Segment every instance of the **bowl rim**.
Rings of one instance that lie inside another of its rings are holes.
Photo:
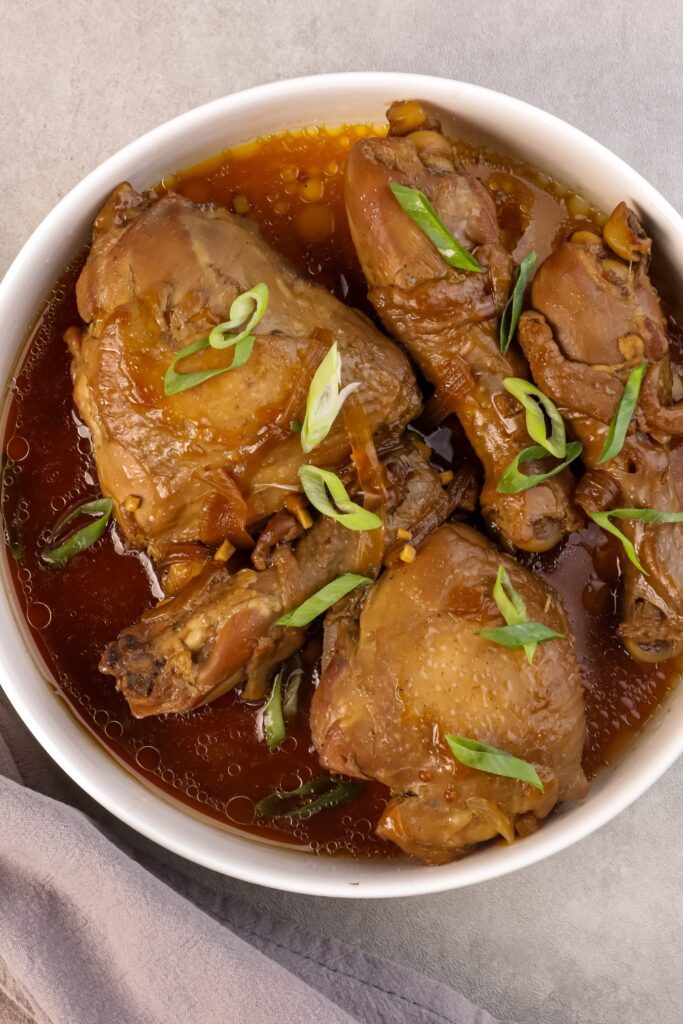
[[[411,864],[406,870],[396,861],[385,861],[391,875],[359,884],[340,878],[332,866],[340,861],[330,857],[328,874],[294,870],[289,878],[248,855],[254,844],[268,848],[244,833],[234,833],[244,856],[218,856],[202,849],[197,840],[173,833],[173,816],[162,815],[157,803],[167,801],[158,790],[152,800],[132,801],[118,794],[116,782],[105,785],[89,776],[85,745],[96,743],[70,710],[65,712],[81,730],[83,741],[60,746],[43,714],[25,694],[3,643],[0,647],[0,683],[21,720],[61,769],[101,806],[141,834],[186,859],[241,880],[296,893],[331,896],[375,898],[434,893],[486,881],[541,861],[584,838],[628,807],[658,779],[683,752],[683,727],[663,744],[648,744],[649,759],[637,774],[609,794],[599,793],[577,813],[559,814],[537,834],[506,849],[503,858],[487,858],[485,850],[457,862],[437,868]],[[588,164],[592,158],[605,161],[629,180],[671,230],[674,238],[683,243],[683,219],[652,185],[612,151],[567,122],[526,102],[481,86],[433,76],[399,72],[357,71],[300,77],[262,84],[212,100],[161,124],[118,150],[77,183],[50,211],[26,241],[0,283],[0,310],[13,302],[13,294],[34,263],[41,260],[55,226],[67,222],[71,212],[82,213],[85,195],[103,188],[119,165],[133,165],[141,155],[234,107],[265,99],[284,100],[319,93],[343,92],[363,84],[384,85],[388,96],[431,94],[448,87],[462,100],[471,99],[490,102],[503,116],[506,110],[523,116],[550,131],[581,143]],[[114,769],[149,792],[146,786],[127,771],[98,742],[97,746]],[[0,618],[17,616],[10,593],[0,593]],[[619,765],[619,759],[597,777],[604,782]],[[284,869],[286,851],[277,846],[277,855]],[[292,853],[300,861],[311,856],[298,849]],[[45,671],[33,661],[46,686]],[[177,813],[189,818],[189,810],[178,807]],[[23,346],[15,355],[15,366],[24,350]],[[208,818],[201,824],[214,828]],[[652,718],[660,717],[664,709],[659,709]],[[153,818],[166,817],[162,825]]]

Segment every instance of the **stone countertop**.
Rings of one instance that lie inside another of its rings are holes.
[[[288,0],[236,0],[203,5],[167,0],[160,8],[129,0],[114,5],[98,0],[26,1],[4,6],[0,27],[0,182],[3,198],[0,273],[54,202],[114,150],[171,116],[231,91],[274,79],[337,70],[404,70],[469,80],[523,98],[575,124],[623,157],[680,209],[683,205],[683,140],[681,130],[682,0],[655,0],[639,6],[629,2],[498,0],[351,0],[305,4]],[[263,908],[416,967],[453,986],[500,1017],[528,1024],[671,1024],[682,1019],[683,975],[681,971],[683,764],[679,763],[633,807],[594,835],[549,861],[486,885],[436,896],[374,902],[329,900],[278,893],[205,872],[162,853],[177,869],[199,875],[218,892],[243,896]],[[141,846],[146,842],[115,823],[118,834]]]

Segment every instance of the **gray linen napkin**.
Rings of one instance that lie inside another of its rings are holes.
[[[493,1018],[453,991],[399,965],[363,953],[340,942],[305,933],[237,901],[224,899],[157,863],[148,871],[86,814],[65,801],[80,798],[17,719],[0,692],[0,1024],[222,1024],[246,1021],[252,1024],[496,1024]]]

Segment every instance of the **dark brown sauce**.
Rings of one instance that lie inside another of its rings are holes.
[[[293,843],[327,854],[343,852],[366,857],[393,855],[394,847],[374,837],[374,825],[387,796],[385,789],[371,783],[356,802],[321,814],[304,823],[253,824],[254,803],[278,787],[293,788],[321,772],[306,720],[315,677],[320,637],[312,637],[304,653],[307,670],[300,711],[281,750],[271,754],[259,735],[259,710],[230,695],[186,715],[135,720],[110,679],[98,672],[101,649],[154,602],[149,566],[140,557],[124,552],[112,530],[95,546],[56,572],[39,562],[47,533],[65,509],[99,493],[87,435],[75,415],[64,330],[78,321],[74,289],[84,256],[68,269],[46,303],[12,385],[3,449],[12,460],[6,475],[5,521],[21,532],[22,562],[8,557],[17,594],[37,644],[52,669],[58,692],[111,753],[143,780],[227,826],[255,833],[269,841]],[[338,129],[311,129],[256,141],[164,181],[158,190],[174,188],[196,201],[219,201],[255,219],[269,242],[345,301],[366,308],[365,286],[354,253],[343,208],[342,175],[346,153],[357,137],[378,131],[367,125]],[[574,628],[586,692],[588,724],[584,766],[591,775],[615,756],[659,705],[679,670],[674,665],[644,666],[632,661],[615,636],[619,553],[595,527],[573,536],[562,549],[545,556],[528,556],[526,563],[542,573],[562,594]],[[510,249],[520,242],[530,196],[543,194],[548,230],[555,241],[597,214],[582,201],[525,166],[468,148],[463,154],[490,188],[499,209]],[[441,463],[458,463],[463,449],[445,426],[429,439]]]

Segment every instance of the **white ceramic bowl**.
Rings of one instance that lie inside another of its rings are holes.
[[[475,138],[484,138],[560,179],[608,211],[622,198],[637,206],[654,238],[658,260],[677,281],[683,281],[683,220],[649,184],[608,150],[569,125],[525,103],[479,87],[441,79],[398,73],[349,73],[299,79],[262,86],[212,102],[163,125],[115,154],[76,186],[43,221],[21,251],[0,286],[0,323],[3,329],[0,381],[9,377],[38,309],[67,264],[89,236],[92,219],[115,184],[128,178],[138,190],[231,145],[268,133],[307,125],[382,121],[388,103],[397,98],[421,97],[453,115],[450,126]],[[92,797],[133,828],[180,855],[214,870],[264,885],[302,893],[352,897],[384,897],[434,892],[481,882],[541,860],[579,840],[620,812],[652,784],[683,751],[683,687],[679,688],[613,766],[597,777],[585,802],[559,810],[537,833],[507,848],[494,845],[450,866],[428,867],[410,861],[368,862],[318,857],[256,841],[243,834],[229,832],[193,814],[135,779],[86,733],[48,684],[49,675],[24,626],[3,559],[4,588],[0,588],[0,681],[20,717],[55,761]]]

